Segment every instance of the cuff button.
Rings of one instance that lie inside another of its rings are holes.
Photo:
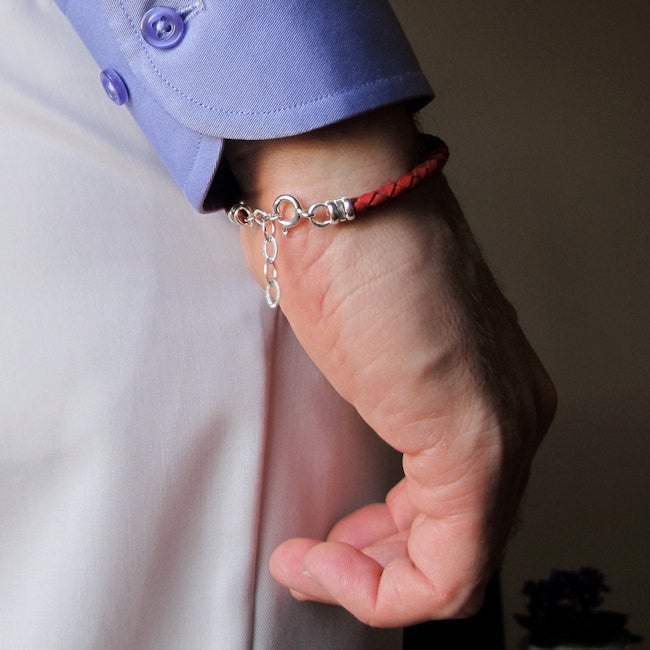
[[[140,24],[140,31],[145,41],[153,47],[165,49],[174,47],[180,43],[184,36],[185,28],[185,24],[182,18],[178,12],[172,8],[166,7],[154,7],[145,13]]]
[[[117,105],[120,106],[126,103],[129,98],[129,93],[126,85],[118,73],[113,69],[109,68],[102,71],[100,75],[100,79],[104,89],[109,98]]]

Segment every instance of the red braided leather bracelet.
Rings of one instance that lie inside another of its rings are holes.
[[[278,274],[275,264],[278,252],[278,246],[276,236],[276,223],[280,226],[285,235],[303,219],[307,219],[314,225],[320,227],[353,220],[356,216],[408,192],[442,169],[449,156],[448,148],[443,141],[433,136],[422,135],[428,151],[426,160],[398,179],[375,190],[351,199],[346,197],[314,203],[306,211],[294,196],[286,194],[278,196],[274,202],[272,212],[266,212],[259,209],[253,209],[241,201],[227,212],[229,218],[234,224],[251,226],[255,224],[261,226],[263,233],[264,274],[266,281],[266,301],[270,307],[275,308],[280,302],[280,288],[277,280]]]
[[[350,200],[357,215],[373,207],[380,205],[388,200],[396,198],[415,188],[425,180],[441,170],[449,158],[449,151],[445,143],[441,140],[432,136],[425,136],[429,151],[428,158],[409,172],[405,174],[395,181],[387,184],[376,190],[364,194]]]

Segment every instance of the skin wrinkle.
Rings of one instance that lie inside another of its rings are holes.
[[[341,335],[341,328],[335,323],[331,326],[334,314],[330,313],[330,309],[326,309],[325,305],[331,293],[331,285],[335,278],[331,278],[324,286],[324,289],[315,302],[311,302],[309,307],[315,314],[315,322],[314,327],[322,328],[328,334],[327,339],[321,339],[323,354],[327,355],[329,363],[342,369],[348,365],[347,357],[344,347],[338,346],[338,342]],[[302,267],[301,282],[308,286],[313,281],[312,277],[319,264],[327,266],[331,263],[326,259],[331,250],[330,246],[319,249],[319,254],[313,256],[306,260],[303,254],[300,258],[300,263]],[[286,243],[293,246],[297,251],[305,251],[301,241],[292,241]],[[303,239],[310,234],[307,230],[308,226],[305,224],[300,226],[303,232],[296,233]],[[344,390],[345,386],[335,386],[340,393]],[[279,264],[279,281],[282,279],[281,271],[282,267]]]
[[[470,416],[463,411],[463,420],[458,423],[457,418],[449,419],[450,405],[471,400],[469,387],[465,385],[467,368],[456,363],[456,357],[451,353],[447,353],[448,359],[433,359],[415,378],[415,382],[423,383],[430,377],[435,376],[436,372],[449,375],[449,380],[442,391],[438,391],[442,397],[436,400],[444,411],[434,409],[434,413],[422,415],[416,420],[406,421],[393,407],[385,408],[388,401],[399,401],[400,394],[395,390],[385,392],[383,396],[377,403],[373,412],[366,415],[369,423],[384,418],[398,421],[395,425],[403,431],[407,428],[419,431],[419,436],[408,436],[418,438],[400,446],[400,451],[410,455],[416,454],[438,447],[451,436],[458,436],[461,432],[478,428],[475,423],[471,428],[463,423]],[[414,377],[410,377],[409,385],[405,386],[402,393],[409,394]],[[456,371],[452,375],[446,370],[452,366]],[[471,421],[475,422],[477,414],[471,413]],[[461,387],[459,391],[451,390],[454,385]],[[443,432],[434,436],[433,431]],[[456,369],[461,367],[460,374]],[[433,408],[430,402],[428,409]],[[407,402],[403,408],[408,408]]]
[[[315,326],[320,327],[335,338],[327,340],[325,352],[328,356],[328,363],[333,354],[337,356],[335,364],[342,368],[349,365],[345,356],[338,345],[341,336],[347,324],[357,316],[358,309],[353,310],[352,314],[346,313],[348,304],[354,301],[359,291],[366,291],[379,284],[379,287],[373,292],[377,295],[382,295],[381,286],[384,282],[384,275],[379,275],[372,278],[367,273],[364,282],[352,290],[335,296],[331,290],[331,282],[324,286],[324,290],[315,310],[316,315]],[[356,273],[355,260],[351,258],[341,261],[336,254],[336,250],[331,247],[327,247],[320,256],[312,258],[306,262],[302,261],[303,269],[301,276],[301,282],[308,285],[314,281],[311,272],[318,264],[335,267],[341,274]],[[358,368],[350,375],[341,390],[343,394],[357,390],[364,382],[358,378],[365,368]],[[381,311],[381,301],[377,301],[372,307],[375,311]],[[304,236],[316,235],[321,236],[320,231],[313,233],[304,233]],[[342,224],[339,228],[352,228],[353,224]],[[366,366],[372,366],[374,360],[368,360]],[[302,250],[302,246],[297,246],[297,250]],[[378,314],[376,321],[381,320]],[[300,228],[307,228],[306,224]],[[386,271],[391,272],[391,268]]]
[[[445,376],[449,374],[444,368],[448,368],[456,366],[466,371],[463,365],[455,362],[455,357],[450,355],[448,363],[439,358],[428,361],[425,366],[416,372],[411,371],[411,381],[415,383],[421,382],[428,376],[434,376],[438,374]],[[393,408],[384,406],[392,401],[400,401],[394,399],[394,395],[385,392],[379,401],[370,412],[364,414],[367,420],[371,422],[375,419],[374,412],[381,412],[383,416],[393,419],[399,420],[399,414],[395,413]],[[428,424],[423,425],[419,421],[412,425],[415,426],[420,425],[424,431],[432,427]],[[448,331],[457,331],[461,328],[451,326],[451,328],[444,328]],[[455,382],[461,384],[463,377],[457,377]],[[421,446],[426,446],[428,441],[423,441]],[[371,371],[372,361],[369,365],[369,370]],[[427,422],[431,422],[432,418],[427,418]],[[410,390],[407,386],[404,391]],[[413,451],[410,447],[407,451]],[[386,345],[391,344],[388,341]],[[394,394],[395,388],[392,389]]]
[[[443,486],[447,489],[455,489],[455,484],[461,481],[465,481],[474,473],[477,460],[485,463],[485,455],[488,451],[492,457],[500,458],[502,452],[500,448],[496,449],[494,444],[483,445],[472,443],[470,453],[464,449],[462,453],[444,450],[440,452],[434,445],[415,454],[405,453],[404,469],[407,476],[416,480],[421,490],[438,490]],[[451,454],[451,458],[445,458],[445,463],[452,466],[449,468],[440,468],[440,456],[449,456]],[[436,472],[431,472],[432,465],[436,468]]]
[[[321,306],[322,310],[320,314],[317,318],[316,323],[328,330],[340,330],[339,324],[346,322],[361,310],[355,309],[352,314],[346,313],[349,303],[354,302],[360,292],[364,290],[366,286],[372,286],[382,281],[380,277],[378,278],[370,278],[365,281],[363,285],[356,286],[350,291],[334,296],[332,289],[332,282],[326,285],[321,300]],[[343,273],[351,272],[350,268],[343,270],[339,264],[333,265]],[[334,327],[329,326],[333,323]]]
[[[486,498],[490,504],[487,494],[487,490],[479,495],[476,494],[476,488],[482,482],[475,480],[477,476],[482,479],[481,472],[474,469],[468,469],[459,476],[452,479],[448,486],[442,488],[438,487],[424,488],[415,487],[409,491],[409,500],[414,507],[427,516],[437,519],[449,518],[456,515],[465,516],[477,507],[477,503],[484,505]],[[470,484],[466,486],[461,485],[464,480],[471,480]],[[462,488],[456,495],[453,491],[459,489],[459,484]],[[435,504],[431,505],[431,500],[435,500]]]

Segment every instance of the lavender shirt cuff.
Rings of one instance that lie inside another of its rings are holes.
[[[145,17],[152,4],[137,0],[56,0],[102,69],[116,71],[128,91],[127,106],[190,201],[199,212],[224,207],[229,183],[226,166],[220,163],[224,139],[261,139],[282,137],[308,131],[386,104],[409,101],[417,108],[434,96],[388,3],[383,0],[341,0],[294,2],[289,0],[209,1],[183,2],[168,0],[149,22]]]

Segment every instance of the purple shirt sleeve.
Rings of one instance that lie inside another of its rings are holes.
[[[166,0],[165,7],[153,7],[142,0],[56,0],[102,69],[110,69],[122,80],[129,99],[125,103],[194,207],[203,212],[223,206],[225,198],[218,190],[224,183],[225,166],[219,164],[224,139],[259,139],[281,137],[308,131],[382,105],[402,101],[424,104],[433,94],[387,1],[381,0],[246,0],[198,0],[194,2]]]

